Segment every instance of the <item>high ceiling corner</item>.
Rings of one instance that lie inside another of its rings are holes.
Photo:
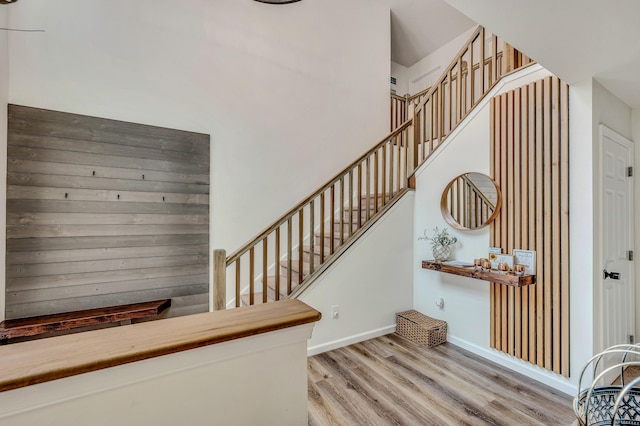
[[[520,0],[444,0],[449,4],[498,35],[570,84],[582,81],[592,77],[599,81],[611,92],[631,107],[640,107],[640,75],[637,71],[640,60],[640,26],[637,21],[640,14],[640,2],[635,0],[538,0],[534,1]]]
[[[391,60],[405,67],[409,67],[463,33],[476,25],[473,21],[449,5],[443,0],[382,0],[388,3],[391,10]]]

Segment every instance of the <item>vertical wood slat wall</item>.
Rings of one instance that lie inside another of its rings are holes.
[[[568,141],[568,86],[556,77],[548,77],[491,99],[491,165],[492,173],[502,192],[504,200],[500,214],[491,226],[491,246],[502,247],[504,253],[511,254],[513,249],[536,250],[537,284],[519,289],[492,283],[490,288],[491,306],[491,347],[562,375],[569,376],[569,302]]]
[[[208,307],[209,205],[209,136],[201,134],[39,109],[10,105],[8,127],[6,302],[7,319],[167,298],[174,299],[168,316],[207,311]]]

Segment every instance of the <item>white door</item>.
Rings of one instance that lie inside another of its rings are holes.
[[[601,177],[602,181],[601,196],[601,221],[600,225],[602,273],[600,280],[599,304],[601,315],[601,337],[602,350],[618,343],[629,343],[629,336],[635,335],[635,290],[633,262],[629,260],[629,251],[633,250],[634,241],[633,218],[633,178],[629,176],[629,167],[633,166],[633,145],[630,141],[601,125]]]

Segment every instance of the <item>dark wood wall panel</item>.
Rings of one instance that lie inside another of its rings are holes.
[[[17,252],[41,250],[89,249],[97,246],[101,249],[106,249],[116,247],[142,247],[173,245],[204,244],[208,244],[208,236],[202,234],[190,235],[168,235],[134,236],[102,237],[101,238],[91,237],[81,237],[70,239],[51,238],[7,240],[7,251],[12,253]]]
[[[147,180],[116,179],[112,178],[88,177],[81,177],[66,175],[49,175],[33,173],[15,173],[11,172],[7,174],[7,184],[12,185],[30,187],[75,188],[73,189],[99,189],[115,191],[130,191],[146,193],[155,193],[158,202],[162,198],[157,194],[163,192],[189,194],[197,194],[202,193],[204,185],[163,182],[155,182]]]
[[[491,166],[493,177],[500,186],[505,201],[502,205],[500,214],[491,229],[491,245],[502,247],[504,253],[511,253],[513,249],[535,250],[537,255],[537,285],[517,289],[491,283],[491,346],[509,354],[565,376],[569,376],[569,302],[568,143],[568,86],[557,78],[549,77],[493,98],[491,102]]]
[[[110,155],[87,152],[67,151],[55,149],[39,148],[34,148],[27,146],[15,145],[23,142],[10,137],[8,139],[8,156],[12,158],[68,164],[73,164],[77,163],[82,164],[108,167],[127,168],[134,170],[149,170],[188,174],[186,173],[205,174],[208,170],[208,166],[196,165],[191,166],[187,163],[182,163],[175,161],[165,161],[135,157],[133,158],[122,155]],[[56,141],[52,139],[50,141],[53,147]],[[9,133],[13,130],[9,128]]]
[[[66,164],[62,163],[48,163],[42,164],[30,160],[20,159],[12,157],[10,161],[12,165],[12,170],[17,173],[21,172],[30,174],[36,165],[44,173],[52,175],[69,175],[69,173],[75,173],[79,176],[88,176],[95,172],[97,176],[107,178],[136,179],[140,179],[140,171],[119,167],[108,167],[92,165],[83,166],[78,164],[74,165],[73,170],[69,170]],[[175,173],[163,171],[145,170],[145,176],[148,180],[161,182],[165,180],[172,182],[188,183],[192,182],[201,183],[208,183],[208,175],[200,174]],[[11,150],[15,153],[19,153],[21,151]]]
[[[142,268],[135,270],[124,270],[102,271],[87,273],[71,273],[52,276],[18,277],[14,279],[16,289],[22,289],[26,290],[37,289],[42,289],[57,286],[69,286],[96,285],[107,283],[125,282],[128,280],[158,280],[163,278],[178,277],[182,277],[193,274],[193,265],[187,264],[182,266],[176,265],[165,266],[153,268]]]
[[[146,146],[158,149],[186,152],[199,152],[205,155],[209,153],[209,147],[207,143],[203,143],[209,136],[184,131],[113,120],[107,120],[100,118],[34,108],[19,107],[12,112],[12,126],[17,132],[29,134],[40,134],[44,136],[60,136],[74,139],[89,140],[99,142],[108,141],[121,144],[135,146]],[[20,131],[19,125],[26,125],[32,130],[29,131]],[[105,134],[109,135],[107,140]]]
[[[8,319],[173,297],[178,303],[171,309],[170,316],[207,310],[209,278],[209,183],[210,147],[208,135],[26,107],[10,105],[8,127],[6,302],[6,314]]]
[[[186,203],[182,204],[159,202],[145,202],[144,199],[138,199],[137,202],[127,202],[122,196],[118,203],[111,202],[89,201],[76,201],[48,200],[46,195],[40,195],[36,193],[31,196],[42,198],[40,200],[34,199],[16,199],[8,198],[7,213],[13,212],[56,213],[72,213],[76,212],[87,213],[129,213],[133,214],[142,213],[177,214],[203,214],[208,212],[208,205],[199,205]],[[84,190],[76,190],[73,194],[69,194],[69,198],[78,197],[78,193],[85,194]],[[62,188],[59,196],[63,198],[69,192],[64,188]],[[166,194],[166,199],[178,196],[175,194]],[[96,190],[93,194],[100,194]]]

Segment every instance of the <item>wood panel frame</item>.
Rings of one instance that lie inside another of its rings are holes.
[[[209,193],[210,139],[208,135],[9,104],[8,121],[6,302],[6,319],[21,318],[169,298],[174,300],[167,317],[208,311],[209,271]]]

